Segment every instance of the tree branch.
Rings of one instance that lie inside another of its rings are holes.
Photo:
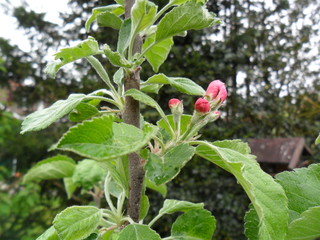
[[[137,153],[131,153],[128,157],[129,167],[130,181],[130,185],[128,207],[128,214],[135,222],[139,222],[140,209],[140,205],[142,192],[142,188],[144,176],[144,171],[142,161]],[[125,105],[123,115],[123,119],[125,123],[133,125],[139,128],[140,126],[140,111],[139,102],[135,100],[129,96],[125,96]],[[126,75],[124,81],[124,85],[125,91],[132,89],[140,89],[140,67],[137,67],[135,70]],[[141,52],[142,40],[140,36],[137,36],[134,42],[132,51],[132,55],[137,52]],[[135,1],[136,0],[125,0],[125,16],[126,18],[130,17],[131,13],[131,9]]]

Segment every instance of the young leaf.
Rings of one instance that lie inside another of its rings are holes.
[[[98,43],[93,37],[89,37],[87,40],[83,41],[74,47],[64,48],[54,55],[55,56],[55,60],[59,59],[59,60],[48,64],[45,71],[50,77],[54,78],[56,73],[62,66],[66,64],[85,57],[97,54],[99,53],[99,47]]]
[[[158,192],[165,198],[167,193],[167,186],[165,184],[157,185],[146,178],[145,177],[146,187],[148,188]]]
[[[67,177],[63,179],[65,190],[67,194],[68,199],[69,199],[73,196],[72,195],[78,186],[73,182],[72,177]]]
[[[159,211],[159,215],[170,214],[177,212],[187,212],[194,209],[203,209],[204,205],[203,203],[194,203],[186,201],[176,200],[170,199],[166,199],[164,202],[163,206]]]
[[[109,5],[109,6],[93,8],[92,10],[92,14],[88,20],[86,21],[85,28],[88,33],[90,29],[90,27],[94,21],[96,21],[97,16],[102,13],[109,12],[117,16],[122,15],[124,12],[124,8],[122,5],[118,4]]]
[[[141,81],[140,84],[140,90],[144,92],[150,93],[154,93],[158,94],[158,93],[160,89],[163,85],[164,84],[146,84],[145,82]]]
[[[86,159],[77,163],[76,168],[75,166],[74,172],[72,178],[73,183],[74,183],[81,186],[86,189],[91,189],[95,183],[96,184],[98,182],[103,180],[106,174],[106,172],[99,166],[97,162],[93,160]]]
[[[64,210],[56,216],[53,222],[54,227],[58,234],[61,239],[76,240],[83,239],[89,236],[97,227],[102,218],[102,211],[96,207],[90,206],[74,206],[68,208]]]
[[[22,129],[21,134],[22,134],[29,131],[35,131],[43,129],[47,127],[54,122],[62,117],[67,114],[76,107],[79,103],[85,99],[86,95],[82,94],[72,94],[65,100],[59,100],[49,107],[41,110],[39,110],[27,116],[22,123]]]
[[[128,62],[119,52],[113,52],[107,44],[105,44],[103,49],[105,54],[110,62],[112,64],[116,66],[129,68],[132,67],[132,63]]]
[[[190,211],[189,211],[178,217],[176,221],[172,224],[171,234],[174,239],[188,239],[207,240],[211,240],[214,231],[216,227],[216,221],[209,211],[202,209],[195,209]]]
[[[70,113],[69,116],[68,115],[70,121],[75,122],[80,122],[87,119],[91,118],[91,117],[99,115],[99,112],[97,108],[91,104],[85,103],[86,102],[82,102],[76,106]]]
[[[252,204],[250,204],[249,211],[246,212],[244,220],[245,222],[244,226],[245,228],[245,235],[248,239],[249,240],[254,240],[259,239],[259,218]]]
[[[135,224],[131,224],[127,226],[121,231],[117,240],[161,240],[161,238],[158,233],[157,233],[149,227],[145,225]]]
[[[149,84],[169,84],[180,92],[185,93],[191,95],[196,95],[200,96],[204,95],[205,91],[204,89],[193,81],[187,78],[177,77],[167,77],[166,75],[162,74],[156,74],[158,75],[154,75],[148,79],[145,83],[146,85]]]
[[[320,206],[315,206],[317,207],[312,207],[302,213],[300,218],[299,218],[295,220],[290,223],[287,238],[287,240],[312,240],[317,238],[320,237]]]
[[[122,25],[119,32],[119,37],[117,45],[117,52],[118,52],[123,55],[129,44],[131,31],[131,19],[129,18],[130,19],[126,19]]]
[[[280,184],[276,183],[271,176],[261,170],[258,164],[254,159],[254,156],[250,155],[250,149],[247,144],[241,142],[241,141],[236,140],[234,141],[220,141],[212,143],[203,142],[197,147],[196,154],[212,162],[221,167],[235,176],[246,192],[259,216],[259,240],[271,240],[275,239],[280,240],[284,240],[286,235],[288,222],[288,214],[287,199],[283,189]]]
[[[144,194],[143,194],[141,198],[140,214],[139,219],[140,220],[141,220],[145,218],[149,210],[150,205],[148,196]]]
[[[128,89],[130,90],[126,91],[125,96],[130,96],[134,98],[134,99],[143,103],[154,108],[158,111],[162,118],[167,119],[167,118],[162,109],[156,101],[152,98],[146,94],[136,89]]]
[[[157,5],[147,0],[136,0],[132,8],[131,13],[132,26],[131,29],[131,38],[135,37],[137,33],[150,26],[153,22],[153,20],[157,12]]]
[[[288,206],[290,210],[300,214],[312,207],[316,206],[320,206],[320,190],[319,186],[320,178],[320,164],[311,164],[308,168],[304,168],[296,169],[291,172],[283,172],[276,175],[276,181],[281,184],[288,198]]]
[[[203,4],[197,3],[194,1],[190,1],[183,5],[176,7],[164,16],[159,23],[156,33],[156,42],[159,42],[173,36],[185,31],[193,29],[196,30],[206,28],[211,26],[214,24],[219,23],[219,21],[212,12],[210,14]]]
[[[73,176],[72,175],[75,167],[75,162],[70,158],[66,156],[61,155],[57,155],[57,156],[46,159],[39,162],[29,170],[25,176],[24,175],[23,182],[25,183],[35,181],[47,180],[52,179],[56,179]]]
[[[60,240],[60,239],[56,231],[52,225],[50,228],[46,230],[43,234],[39,236],[36,240]]]
[[[149,152],[149,156],[145,166],[146,174],[147,178],[158,185],[166,183],[170,181],[177,176],[180,171],[191,158],[193,157],[195,149],[187,144],[181,144],[166,152],[163,156],[159,156]]]
[[[122,86],[123,82],[124,74],[124,70],[123,68],[119,68],[113,76],[113,80],[118,86]]]
[[[174,44],[172,36],[158,43],[153,46],[146,52],[145,56],[147,60],[150,64],[155,72],[158,72],[159,68],[164,62],[167,58],[173,44]],[[155,40],[155,34],[151,35],[152,36],[147,37],[143,45],[142,46],[142,52],[150,46]]]
[[[99,27],[110,27],[114,29],[120,29],[121,25],[122,25],[123,21],[120,17],[113,13],[108,11],[104,11],[106,12],[99,13],[96,17],[97,22]]]
[[[103,116],[101,117],[86,121],[69,129],[59,141],[54,148],[74,152],[85,157],[100,161],[108,160],[123,156],[136,151],[144,147],[157,132],[157,128],[149,124],[146,124],[143,130],[124,123],[113,123],[114,118],[111,116]]]
[[[180,136],[184,134],[188,129],[188,126],[192,117],[191,115],[183,115],[181,116],[180,125]],[[162,119],[158,121],[157,124],[159,127],[164,129],[169,133],[170,133],[170,129],[169,129],[167,124],[165,123],[163,119]],[[172,128],[174,128],[174,122],[172,114],[167,116],[170,125],[171,125]]]

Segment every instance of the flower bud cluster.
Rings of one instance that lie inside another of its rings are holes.
[[[209,85],[204,96],[196,101],[194,107],[196,112],[200,113],[205,114],[209,113],[211,110],[215,110],[220,107],[221,104],[226,100],[227,96],[227,91],[224,83],[219,80],[213,80]]]

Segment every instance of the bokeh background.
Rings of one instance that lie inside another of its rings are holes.
[[[178,37],[167,61],[159,70],[169,76],[182,76],[190,78],[205,88],[213,79],[219,79],[226,83],[229,95],[225,105],[222,109],[222,118],[203,130],[203,138],[210,140],[286,137],[304,137],[313,154],[309,161],[320,162],[320,148],[313,144],[320,130],[320,34],[320,5],[318,0],[275,0],[271,1],[255,0],[208,0],[208,8],[219,16],[223,21],[221,25],[201,31],[190,31],[186,37]],[[9,240],[32,240],[41,234],[51,223],[55,215],[64,208],[73,204],[90,204],[92,198],[77,191],[72,199],[67,198],[61,181],[43,181],[40,186],[35,184],[21,184],[22,175],[38,161],[56,154],[47,150],[71,124],[66,118],[40,132],[19,135],[21,121],[25,115],[39,108],[48,106],[57,100],[66,98],[69,93],[88,93],[104,86],[86,62],[80,61],[70,64],[57,74],[56,79],[50,79],[44,72],[45,66],[59,48],[75,44],[91,35],[101,43],[107,43],[112,46],[116,45],[117,32],[111,29],[94,27],[89,34],[85,33],[84,24],[93,7],[111,4],[111,0],[83,0],[57,1],[56,7],[53,0],[50,6],[46,6],[46,1],[20,1],[0,0],[1,23],[0,52],[0,239]],[[244,192],[231,175],[201,159],[194,159],[183,169],[181,173],[168,187],[168,197],[195,202],[204,202],[207,209],[211,210],[217,219],[218,224],[214,239],[225,240],[229,239],[240,240],[245,239],[243,232],[243,218],[248,206],[249,201]],[[184,99],[185,113],[192,113],[194,98],[164,87],[154,98],[169,113],[167,105],[168,100],[173,97]],[[150,214],[154,216],[162,204],[163,198],[158,193],[150,192],[151,205]],[[163,221],[155,226],[160,233],[166,234],[175,217],[170,215]],[[150,108],[142,107],[146,121],[156,122],[159,116]],[[148,64],[144,63],[141,77],[145,80],[154,73]],[[112,74],[116,70],[106,60],[102,59]],[[163,6],[167,1],[160,0],[156,3]]]

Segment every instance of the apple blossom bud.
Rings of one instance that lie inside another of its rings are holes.
[[[196,102],[194,106],[195,110],[200,113],[208,113],[210,110],[211,109],[210,104],[207,100],[203,98],[199,98]]]
[[[169,100],[168,105],[171,110],[172,108],[173,107],[174,107],[178,105],[181,101],[179,99],[173,98]]]
[[[220,102],[224,102],[227,97],[227,91],[224,83],[219,80],[213,80],[209,85],[206,92],[206,96],[210,96],[209,97],[210,100],[214,100],[216,99],[222,101]]]

